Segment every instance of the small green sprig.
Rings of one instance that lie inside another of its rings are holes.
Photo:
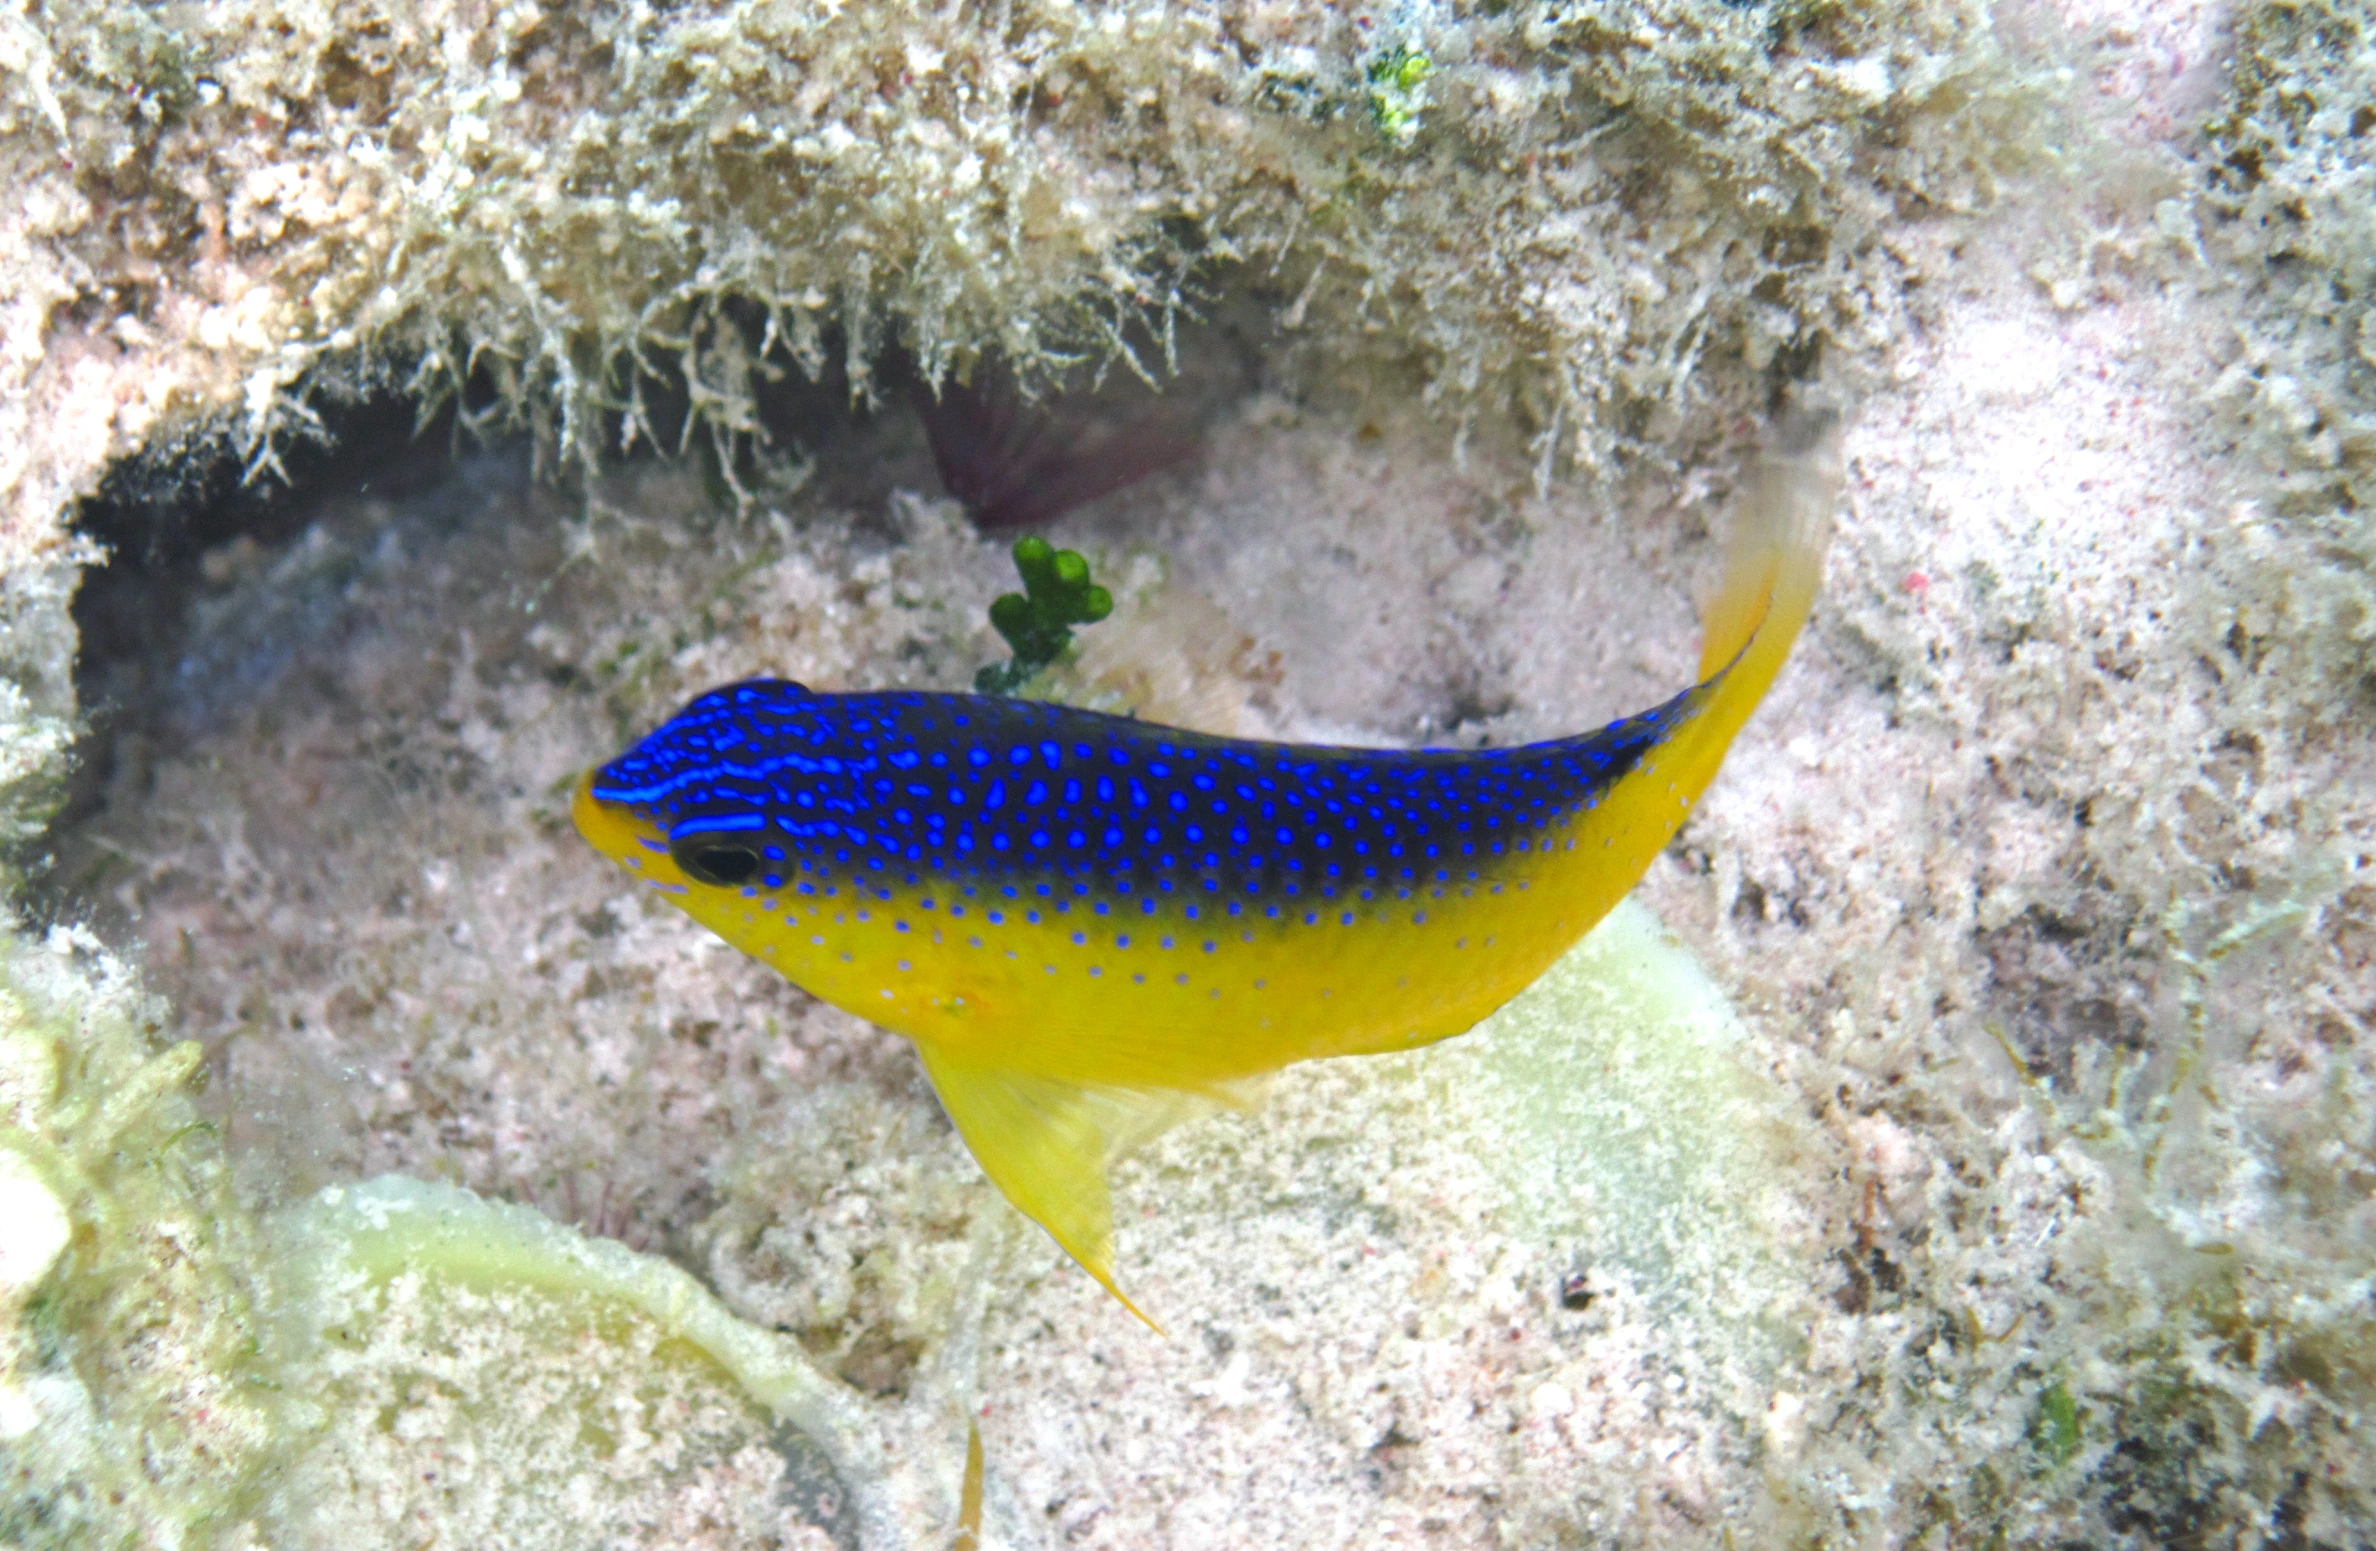
[[[1366,72],[1373,124],[1384,136],[1398,144],[1408,144],[1420,128],[1420,109],[1427,103],[1425,84],[1436,71],[1432,59],[1413,43],[1404,41],[1372,61]]]
[[[1008,696],[1059,658],[1073,641],[1072,626],[1100,622],[1110,614],[1114,603],[1108,590],[1091,582],[1087,561],[1076,551],[1055,549],[1043,538],[1028,535],[1015,543],[1012,554],[1026,591],[1001,595],[989,608],[991,622],[1014,652],[1009,663],[984,666],[974,678],[977,693]]]
[[[2029,1428],[2030,1440],[2053,1466],[2058,1468],[2069,1463],[2079,1450],[2082,1439],[2082,1414],[2071,1391],[2058,1378],[2043,1390]]]

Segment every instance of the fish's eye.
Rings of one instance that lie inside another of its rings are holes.
[[[760,868],[760,856],[754,848],[712,836],[696,835],[672,843],[671,854],[679,868],[696,881],[713,886],[734,886],[748,881]]]

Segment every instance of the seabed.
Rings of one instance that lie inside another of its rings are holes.
[[[982,1547],[2351,1547],[2376,1541],[2376,1108],[2375,318],[2368,206],[2376,17],[2355,4],[1573,6],[801,8],[53,6],[0,22],[0,810],[11,921],[0,955],[0,1546],[946,1547],[956,1536],[969,1430],[983,1440]],[[1845,478],[1816,618],[1704,803],[1627,904],[1517,1003],[1439,1048],[1282,1072],[1251,1107],[1193,1117],[1114,1166],[1122,1281],[1171,1337],[1137,1324],[983,1183],[899,1041],[815,1001],[632,889],[569,830],[568,781],[706,686],[762,671],[825,687],[959,688],[1002,653],[985,606],[1012,582],[1006,544],[946,495],[904,385],[1005,382],[1017,401],[1097,379],[1054,423],[1092,453],[1159,403],[1195,451],[1043,525],[1092,560],[1118,607],[1036,691],[1221,732],[1373,744],[1503,744],[1595,726],[1686,683],[1727,517],[1786,403],[1838,408]]]

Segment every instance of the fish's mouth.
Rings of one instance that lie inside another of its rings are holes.
[[[600,774],[599,766],[582,774],[574,785],[570,810],[572,820],[582,837],[599,852],[640,875],[662,883],[681,884],[686,881],[670,853],[666,836],[626,804],[608,802],[595,795],[594,786]]]

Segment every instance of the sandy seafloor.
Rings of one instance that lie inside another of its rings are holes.
[[[984,1186],[899,1042],[807,997],[629,886],[569,830],[565,783],[703,687],[763,671],[825,688],[960,687],[997,652],[983,606],[1012,581],[1000,541],[973,534],[896,418],[738,512],[686,465],[632,465],[578,496],[534,484],[519,447],[421,458],[392,494],[324,492],[286,545],[224,544],[162,655],[92,682],[111,719],[112,762],[58,845],[57,897],[137,958],[215,1071],[208,1099],[254,1206],[294,1214],[318,1190],[391,1174],[465,1187],[684,1266],[744,1321],[786,1334],[848,1390],[878,1481],[850,1482],[664,1321],[533,1280],[412,1274],[346,1292],[340,1337],[299,1364],[318,1412],[255,1512],[270,1545],[797,1546],[948,1543],[968,1416],[988,1458],[988,1545],[1113,1547],[2369,1544],[2368,1072],[2370,748],[2363,732],[2270,762],[2238,728],[2296,691],[2255,676],[2253,621],[2287,585],[2288,542],[2205,454],[2216,303],[2146,278],[2054,289],[2017,236],[1991,248],[1941,230],[1921,327],[1849,415],[1828,583],[1806,638],[1703,806],[1636,896],[1705,968],[1739,1025],[1686,1051],[1532,1012],[1430,1052],[1285,1072],[1257,1110],[1192,1119],[1116,1170],[1122,1279],[1170,1337],[1131,1321]],[[1257,367],[1191,462],[1054,524],[1123,594],[1075,682],[1208,729],[1359,743],[1506,742],[1574,730],[1657,701],[1684,683],[1750,423],[1680,480],[1549,487],[1484,437],[1462,463],[1419,406],[1272,384]],[[2191,18],[2138,29],[2106,88],[2145,89],[2140,138],[2212,34]]]
[[[738,516],[684,467],[626,470],[582,506],[531,486],[520,453],[470,454],[399,502],[337,497],[282,551],[236,542],[210,558],[168,717],[122,732],[114,781],[67,851],[104,934],[131,940],[222,1072],[213,1097],[252,1192],[284,1204],[325,1183],[399,1172],[512,1200],[688,1265],[746,1319],[787,1331],[861,1392],[919,1480],[918,1533],[953,1501],[960,1407],[982,1422],[997,1540],[1105,1546],[1783,1543],[1789,1523],[1736,1518],[1755,1502],[1905,1528],[1936,1483],[1990,1465],[2012,1520],[2125,1441],[2102,1350],[2135,1337],[2117,1214],[2156,1213],[2150,1273],[2184,1285],[2186,1249],[2250,1226],[2316,1260],[2337,1219],[2289,1216],[2238,1153],[2279,1145],[2319,1076],[2272,1017],[2255,1043],[2214,1047],[2203,1079],[2241,1096],[2177,1114],[2150,1184],[2116,1143],[2076,1140],[2045,1079],[2162,1053],[2174,988],[2141,982],[2075,926],[2072,810],[2005,774],[2049,745],[2123,753],[2189,735],[2182,695],[2073,661],[2156,650],[2152,617],[2207,517],[2209,473],[2189,463],[2181,389],[2120,304],[2058,311],[2018,274],[1967,267],[1895,386],[1856,410],[1828,589],[1807,638],[1693,824],[1640,891],[1744,1012],[1737,1066],[1790,1121],[1728,1156],[1742,1210],[1710,1215],[1711,1183],[1625,1157],[1736,1144],[1707,1134],[1556,1137],[1619,1189],[1684,1178],[1676,1200],[1551,1203],[1496,1173],[1496,1154],[1528,1150],[1487,1035],[1413,1056],[1287,1072],[1258,1112],[1192,1121],[1118,1172],[1125,1280],[1173,1334],[1151,1336],[1024,1227],[972,1231],[1005,1215],[949,1132],[905,1047],[742,960],[598,862],[566,825],[564,782],[705,685],[763,671],[826,687],[960,685],[997,650],[981,620],[1007,562],[926,484],[853,509],[801,492]],[[1598,722],[1683,683],[1733,469],[1630,509],[1479,458],[1456,470],[1425,422],[1256,394],[1229,409],[1200,461],[1056,525],[1124,583],[1125,607],[1082,664],[1203,725],[1326,740],[1518,739]],[[720,1377],[632,1330],[560,1352],[506,1331],[495,1293],[400,1286],[379,1310],[398,1355],[343,1375],[330,1433],[281,1487],[288,1543],[342,1543],[400,1509],[434,1543],[766,1545],[805,1516],[767,1418]],[[1628,1237],[1672,1216],[1688,1230],[1761,1236],[1721,1299]],[[2080,1435],[2058,1468],[2038,1452],[2039,1398],[2055,1384],[2080,1398]],[[1613,1077],[1659,1121],[1690,1120],[1683,1066]],[[623,1414],[633,1449],[554,1417]],[[2105,805],[2156,801],[2097,772]]]

